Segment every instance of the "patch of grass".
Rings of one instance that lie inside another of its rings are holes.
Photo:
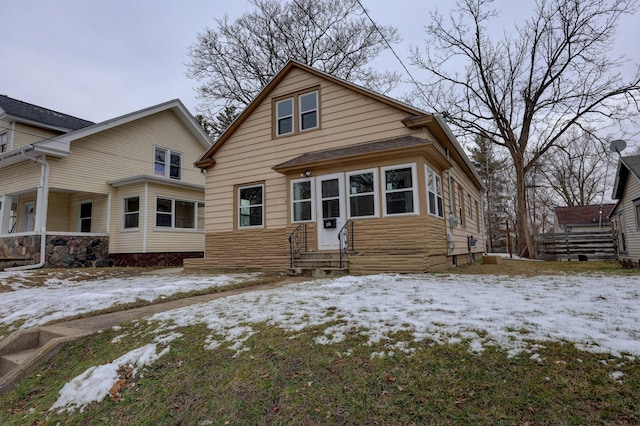
[[[495,274],[513,276],[529,276],[544,275],[586,273],[603,273],[621,275],[640,275],[640,269],[624,269],[617,261],[589,261],[585,262],[571,261],[534,261],[505,259],[499,264],[485,264],[479,261],[472,264],[449,269],[446,271],[447,273],[468,274]]]
[[[480,354],[470,354],[468,344],[438,345],[428,341],[412,342],[412,336],[400,332],[392,340],[366,346],[367,337],[354,330],[341,342],[330,345],[317,345],[314,340],[326,327],[306,329],[304,334],[287,332],[267,325],[254,324],[261,332],[244,343],[251,349],[233,358],[234,352],[223,345],[214,350],[204,350],[204,340],[209,333],[203,325],[179,329],[185,336],[171,343],[171,351],[151,365],[133,387],[123,390],[121,401],[109,400],[89,405],[84,411],[60,414],[48,411],[63,384],[89,367],[108,361],[150,341],[150,336],[133,336],[138,330],[130,325],[117,332],[112,330],[84,339],[53,358],[13,391],[0,397],[0,423],[4,425],[45,424],[231,424],[235,425],[276,424],[314,425],[319,424],[629,424],[640,423],[640,403],[636,395],[640,380],[640,361],[578,351],[571,344],[549,343],[535,347],[536,355],[526,354],[511,358],[498,348],[490,347]],[[395,342],[410,342],[411,353],[394,350]],[[115,334],[131,333],[117,345],[110,343]],[[373,352],[386,354],[381,357],[372,357]]]

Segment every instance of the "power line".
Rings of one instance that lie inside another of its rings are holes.
[[[413,76],[409,70],[391,45],[374,20],[372,19],[367,10],[362,4],[360,0],[355,0],[361,8],[363,12],[369,20],[373,26],[376,31],[377,31],[402,67],[418,90],[423,97],[425,101],[427,101],[427,97],[422,88]]]

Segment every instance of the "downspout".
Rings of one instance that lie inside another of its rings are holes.
[[[143,239],[142,252],[147,254],[147,241],[148,235],[147,224],[148,206],[149,200],[148,202],[149,190],[148,183],[149,182],[145,181],[144,192],[144,207],[143,211],[144,216],[143,221]]]
[[[453,240],[453,233],[455,226],[455,218],[453,206],[453,196],[452,187],[451,174],[450,170],[447,170],[447,175],[449,199],[449,224],[450,232],[447,239],[447,244],[450,254],[452,254],[455,247],[455,243]],[[449,150],[448,148],[445,148],[447,160],[449,157]]]
[[[36,204],[36,222],[39,226],[39,230],[41,239],[40,256],[40,263],[9,268],[5,268],[5,271],[17,271],[41,268],[45,264],[46,256],[46,230],[49,187],[49,181],[50,165],[46,160],[46,156],[36,157],[29,156],[27,153],[28,150],[33,150],[33,144],[22,148],[20,152],[26,158],[41,164],[41,172],[40,185],[38,188]]]

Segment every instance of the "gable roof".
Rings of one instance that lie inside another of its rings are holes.
[[[178,98],[170,101],[124,115],[41,141],[32,144],[0,155],[0,167],[7,166],[26,159],[23,153],[31,151],[36,153],[61,157],[67,157],[71,151],[71,142],[146,117],[167,110],[172,110],[204,149],[209,148],[211,144],[209,137]]]
[[[426,127],[439,139],[446,138],[450,145],[445,147],[463,167],[475,185],[480,189],[484,188],[482,181],[474,167],[442,118],[437,114],[429,114],[424,111],[342,79],[297,61],[290,60],[273,78],[229,126],[216,141],[202,156],[194,165],[204,169],[214,166],[215,162],[213,156],[227,141],[238,128],[270,94],[293,69],[299,69],[312,74],[346,88],[407,113],[407,118],[403,123],[408,127],[417,126]]]
[[[633,156],[621,157],[619,161],[613,188],[612,197],[614,199],[621,199],[624,191],[629,174],[635,175],[636,179],[640,180],[640,155]]]
[[[555,207],[555,213],[556,219],[559,225],[579,226],[581,225],[588,226],[592,226],[600,223],[600,219],[602,219],[602,223],[608,223],[609,219],[608,216],[615,206],[615,204],[602,204],[602,216],[600,212],[601,205],[578,206],[566,207]]]
[[[94,124],[93,122],[85,120],[15,99],[9,97],[5,95],[0,95],[0,118],[6,117],[11,120],[53,129],[64,132],[80,129]]]

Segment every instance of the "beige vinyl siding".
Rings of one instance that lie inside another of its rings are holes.
[[[471,248],[471,252],[480,253],[484,251],[482,224],[482,220],[477,220],[475,205],[476,201],[480,207],[480,191],[477,190],[463,173],[457,164],[449,170],[451,177],[452,189],[450,192],[448,175],[447,171],[442,172],[443,184],[443,198],[445,215],[444,218],[447,232],[453,234],[454,242],[453,250],[448,253],[451,255],[458,255],[469,254],[467,240],[469,236],[473,236],[478,241],[475,248]],[[449,221],[451,210],[453,206],[453,213],[456,218],[459,216],[457,204],[457,194],[460,185],[463,190],[463,201],[464,221],[462,225],[458,222],[453,231],[449,225]],[[473,214],[473,220],[469,216],[467,202],[467,195],[471,195]],[[450,195],[454,197],[450,204]],[[478,208],[478,213],[481,214],[480,208]]]
[[[145,187],[144,183],[141,183],[123,188],[119,188],[114,194],[112,198],[112,210],[110,227],[109,250],[110,253],[139,253],[143,252],[144,244],[144,217]],[[139,228],[125,230],[123,227],[123,199],[135,196],[139,196],[140,201],[139,224]]]
[[[622,206],[617,207],[617,210],[623,209],[624,220],[626,227],[626,235],[627,253],[626,257],[630,258],[636,261],[640,260],[640,230],[638,230],[633,200],[640,198],[640,182],[632,172],[629,172],[626,185],[623,192],[624,198],[622,201]]]
[[[68,158],[50,160],[51,167],[50,185],[56,188],[96,193],[109,193],[110,187],[106,182],[139,175],[153,175],[154,159],[154,147],[159,146],[182,153],[182,182],[204,185],[204,179],[197,168],[192,165],[204,151],[202,147],[172,111],[165,111],[71,142],[71,154]]]
[[[9,149],[18,149],[33,143],[59,135],[60,133],[20,123],[15,123],[15,126],[12,130],[12,123],[4,120],[0,122],[0,133],[5,132],[4,128],[9,129],[6,130],[8,138]],[[13,137],[13,146],[10,145]]]
[[[192,251],[204,251],[204,231],[194,230],[169,229],[155,226],[156,222],[156,198],[165,198],[194,202],[204,202],[204,197],[201,191],[181,189],[150,184],[149,187],[149,206],[147,214],[147,222],[149,225],[147,237],[147,252],[169,252]]]
[[[35,191],[40,184],[41,165],[31,161],[27,161],[3,168],[0,169],[0,174],[1,190],[3,194],[10,194],[30,190]]]
[[[49,200],[47,212],[47,232],[75,232],[75,230],[71,228],[70,207],[70,195],[66,193],[61,193],[49,192]]]
[[[406,129],[400,122],[407,115],[391,107],[364,97],[333,83],[294,69],[271,94],[236,131],[229,141],[222,146],[214,156],[217,164],[208,171],[206,203],[207,232],[221,232],[233,230],[234,207],[233,203],[234,185],[265,180],[266,227],[285,227],[287,223],[287,190],[285,177],[270,168],[306,152],[322,149],[327,149],[409,134],[424,135],[423,131]],[[272,138],[272,99],[307,87],[311,88],[319,86],[320,129],[303,132],[295,135]],[[360,111],[360,115],[353,115],[354,110]]]

